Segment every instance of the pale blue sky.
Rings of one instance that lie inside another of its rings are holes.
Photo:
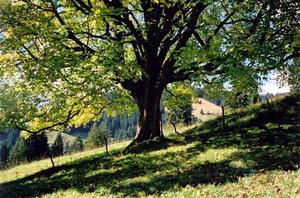
[[[289,88],[287,85],[283,86],[280,86],[277,81],[276,79],[276,75],[278,75],[274,72],[270,72],[270,74],[268,76],[268,80],[264,82],[261,88],[261,92],[262,94],[269,93],[274,93],[272,94],[281,93],[285,93],[289,92],[290,89]]]

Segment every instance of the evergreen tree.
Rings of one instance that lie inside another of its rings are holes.
[[[14,165],[18,164],[27,160],[27,155],[29,151],[29,148],[25,142],[27,141],[23,138],[20,138],[16,143],[14,147],[12,149],[9,156],[9,163]]]
[[[92,127],[88,135],[88,137],[86,143],[86,147],[89,148],[96,148],[103,145],[103,141],[101,131],[100,132],[99,128],[95,122],[92,126]]]
[[[5,144],[1,147],[0,152],[0,167],[2,166],[6,166],[8,161],[9,154],[9,150],[6,144]]]
[[[48,151],[47,137],[44,133],[40,133],[38,134],[32,134],[27,138],[20,138],[15,145],[11,151],[9,157],[9,162],[12,164],[19,164],[20,162],[29,161],[40,159],[46,156]]]
[[[116,116],[113,120],[112,124],[113,128],[113,130],[116,130],[121,128],[120,125],[120,117],[118,116]]]
[[[106,148],[107,155],[108,153],[108,142],[110,139],[110,133],[105,124],[101,124],[99,127],[94,123],[89,133],[89,135],[87,139],[86,146],[88,148],[96,148],[101,146],[105,144]]]
[[[43,158],[47,155],[48,150],[48,146],[47,141],[48,141],[47,137],[45,133],[40,133],[38,134],[33,134],[27,139],[27,143],[29,147],[29,152],[27,156],[27,160],[30,161]]]
[[[0,138],[1,139],[0,142],[0,149],[5,143],[7,146],[8,147],[12,147],[14,146],[16,142],[19,137],[19,131],[15,130],[11,128],[5,128],[7,129],[3,129],[2,134],[0,134],[1,137]]]
[[[54,156],[58,156],[62,155],[64,150],[63,146],[63,142],[62,138],[61,133],[58,133],[58,134],[54,142],[51,147],[51,151],[53,155]]]
[[[106,127],[110,133],[110,137],[115,139],[119,139],[121,140],[127,137],[127,138],[131,138],[135,137],[137,127],[138,117],[138,113],[126,114],[123,115],[119,113],[118,112],[116,116],[107,116],[107,114],[103,113],[101,120],[102,121],[91,122],[86,125],[86,127],[82,127],[74,128],[71,129],[71,134],[75,135],[76,136],[79,134],[88,134],[92,129],[95,122],[97,126],[101,125],[105,125]],[[167,119],[166,115],[163,119],[165,122]]]
[[[71,146],[70,152],[71,150],[71,152],[75,152],[82,151],[84,146],[83,142],[80,136],[79,137],[78,135]]]
[[[126,139],[125,138],[123,134],[123,130],[118,129],[117,131],[116,129],[116,134],[115,138],[118,140]]]

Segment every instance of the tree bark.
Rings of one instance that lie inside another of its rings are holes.
[[[160,111],[160,131],[162,137],[163,135],[163,113],[164,112]]]
[[[141,142],[146,140],[153,139],[159,137],[163,137],[163,134],[161,130],[160,121],[160,102],[162,94],[163,89],[162,87],[158,87],[156,83],[154,83],[144,82],[142,86],[140,86],[140,88],[134,95],[136,101],[139,109],[139,127],[136,134],[135,139],[136,142]]]

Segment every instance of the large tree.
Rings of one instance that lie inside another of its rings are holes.
[[[137,105],[139,112],[139,127],[135,138],[136,142],[163,136],[160,127],[160,103],[162,92],[168,84],[178,81],[190,80],[204,82],[219,80],[229,81],[237,76],[246,76],[256,78],[272,69],[285,70],[299,54],[299,46],[295,39],[299,32],[299,3],[292,0],[273,1],[269,0],[240,1],[222,0],[217,1],[207,0],[116,0],[22,0],[18,1],[0,0],[0,24],[2,35],[0,36],[1,66],[6,72],[1,73],[4,78],[8,73],[14,74],[13,83],[4,80],[7,86],[14,84],[13,88],[18,94],[25,86],[35,97],[26,101],[26,105],[21,105],[19,100],[15,101],[23,108],[20,113],[6,110],[5,121],[29,132],[37,132],[47,129],[74,123],[83,123],[98,116],[100,110],[112,104],[110,100],[122,105],[126,95],[131,95]],[[11,107],[10,103],[4,101],[6,107]],[[24,93],[17,96],[25,97]]]

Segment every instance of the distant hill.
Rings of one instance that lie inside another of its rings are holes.
[[[196,117],[198,119],[202,121],[205,121],[212,118],[212,117],[216,117],[216,116],[221,114],[222,112],[221,107],[214,104],[205,99],[201,98],[198,98],[199,102],[196,102],[192,104],[192,109],[193,107],[192,114],[192,115]]]
[[[64,148],[68,148],[67,147],[72,145],[73,141],[77,138],[75,136],[65,133],[61,133],[62,139],[64,144]],[[56,138],[59,133],[60,132],[48,132],[50,133],[46,133],[48,140],[48,145],[52,145],[54,142]]]
[[[0,147],[5,144],[9,147],[15,146],[14,145],[15,143],[19,137],[19,131],[11,129],[5,129],[0,135]]]

